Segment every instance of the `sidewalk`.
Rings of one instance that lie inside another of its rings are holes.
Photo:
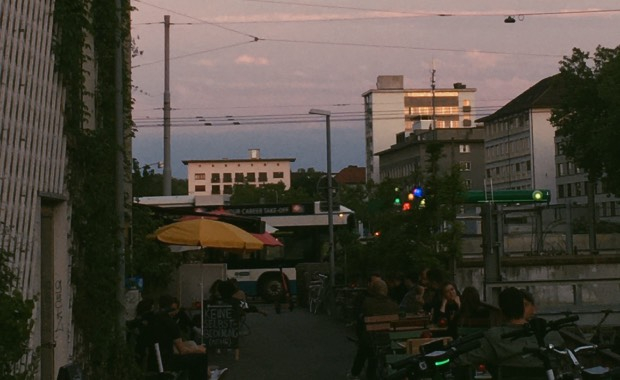
[[[228,369],[220,380],[245,380],[254,379],[287,380],[293,379],[306,380],[329,379],[345,379],[354,357],[356,348],[354,344],[347,339],[347,331],[343,322],[334,321],[325,315],[312,315],[305,309],[296,308],[292,312],[284,308],[280,314],[276,314],[273,305],[258,305],[259,309],[268,312],[267,317],[256,313],[248,314],[246,322],[249,328],[249,335],[241,336],[239,340],[239,361],[234,361],[234,350],[223,350],[219,353],[209,353],[209,365]]]

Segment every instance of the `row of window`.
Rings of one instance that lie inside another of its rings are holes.
[[[562,163],[558,163],[557,166],[557,176],[563,176],[567,175],[580,174],[582,173],[582,169],[574,165],[574,163],[569,161],[570,162]]]
[[[557,186],[558,199],[563,198],[573,197],[584,196],[588,195],[588,181],[584,182],[578,182],[566,184],[562,184]],[[599,182],[596,184],[595,193],[600,195],[604,190]]]
[[[233,186],[231,185],[222,185],[224,186],[216,185],[212,185],[211,188],[211,194],[216,195],[225,194],[232,195],[233,191]],[[202,193],[206,192],[206,186],[204,185],[195,185],[194,189],[196,194],[197,193]]]
[[[531,171],[531,161],[529,160],[525,162],[519,162],[512,164],[509,166],[500,166],[486,170],[486,174],[487,178],[491,178],[494,175],[506,175],[512,173],[528,172]]]
[[[256,173],[252,172],[247,173],[234,173],[234,183],[252,182],[256,182],[258,177],[258,182],[268,182],[268,172],[259,172],[257,178]],[[232,173],[211,173],[210,183],[233,183],[233,177]],[[198,181],[206,180],[206,173],[194,173],[194,179]],[[272,175],[273,179],[284,179],[284,172],[274,172]]]
[[[486,126],[487,135],[503,134],[515,129],[520,128],[529,128],[529,118],[526,114],[522,114],[518,116],[510,119],[492,123]]]
[[[496,157],[500,157],[503,155],[511,153],[519,153],[528,152],[530,145],[530,141],[529,137],[516,140],[502,143],[491,146],[485,147],[485,152],[487,160],[490,160]]]

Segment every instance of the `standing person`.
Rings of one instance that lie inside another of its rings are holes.
[[[539,348],[537,340],[534,335],[508,339],[502,338],[504,334],[522,329],[527,322],[525,318],[524,296],[522,291],[512,286],[503,290],[499,296],[499,306],[506,322],[503,326],[490,328],[483,336],[480,347],[457,357],[455,361],[456,365],[476,365],[485,364],[492,373],[494,379],[499,378],[506,380],[515,379],[547,379],[546,372],[542,360],[530,353],[525,353],[524,349],[535,351]],[[563,347],[565,343],[557,331],[551,331],[545,337],[545,344],[552,344],[556,347]]]
[[[207,379],[208,373],[208,360],[205,345],[198,345],[192,341],[183,341],[181,337],[181,331],[174,319],[179,310],[179,303],[177,299],[169,295],[161,295],[159,302],[160,310],[154,315],[149,326],[152,336],[154,342],[158,343],[163,366],[164,370],[181,371],[187,371],[189,380],[203,380]]]
[[[366,380],[372,380],[376,379],[377,373],[377,361],[375,357],[370,335],[365,329],[364,318],[371,316],[399,314],[399,305],[389,298],[387,284],[383,280],[377,279],[368,283],[368,294],[362,303],[361,310],[357,324],[358,346],[357,352],[351,369],[347,379],[358,379],[366,362],[367,362],[366,371]]]

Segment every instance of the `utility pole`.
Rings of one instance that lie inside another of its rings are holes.
[[[163,139],[164,147],[164,155],[163,159],[164,163],[163,174],[163,196],[171,196],[171,159],[170,124],[170,82],[169,84],[170,70],[169,64],[170,58],[170,15],[164,15],[165,36],[164,79],[164,92],[163,113],[164,135]]]
[[[431,84],[432,106],[432,118],[431,129],[435,130],[436,128],[436,115],[435,96],[435,89],[436,85],[435,80],[435,75],[436,71],[434,67],[434,60],[433,62],[433,66],[431,72]]]
[[[115,129],[117,150],[116,157],[116,167],[115,171],[116,179],[115,184],[116,188],[115,201],[115,208],[117,216],[117,238],[118,242],[117,263],[117,300],[121,307],[117,316],[119,332],[123,333],[125,329],[125,320],[124,316],[125,310],[125,190],[125,162],[124,158],[125,152],[124,116],[123,93],[123,49],[125,45],[122,40],[121,27],[123,23],[121,1],[117,0],[115,3],[118,23],[115,33],[115,37],[117,44],[115,52]]]

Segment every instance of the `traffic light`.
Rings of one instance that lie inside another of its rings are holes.
[[[403,203],[402,207],[402,211],[407,211],[411,210],[411,204],[410,202],[407,202]]]
[[[503,203],[546,203],[550,202],[550,191],[545,189],[535,189],[533,190],[499,190],[491,192],[480,191],[478,190],[468,191],[465,195],[464,203],[484,203],[488,202]]]

